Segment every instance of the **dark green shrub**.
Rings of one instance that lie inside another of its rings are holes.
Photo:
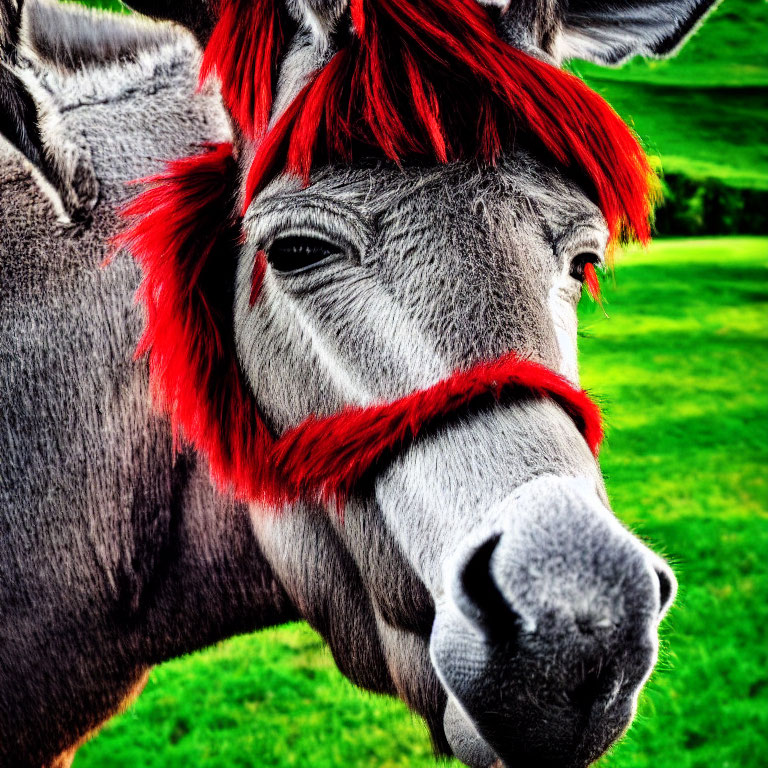
[[[715,178],[693,179],[683,174],[669,173],[663,179],[664,197],[656,212],[656,230],[658,235],[665,236],[673,235],[684,236],[739,234],[768,234],[768,190],[744,189],[730,186]]]

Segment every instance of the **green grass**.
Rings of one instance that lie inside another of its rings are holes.
[[[666,553],[675,565],[681,584],[680,598],[667,624],[663,671],[654,677],[629,737],[604,764],[611,766],[664,766],[713,768],[765,766],[768,759],[768,581],[766,577],[768,494],[765,469],[768,448],[768,240],[755,238],[661,241],[647,253],[633,252],[617,263],[615,287],[608,292],[610,321],[591,309],[581,325],[592,335],[581,344],[585,384],[603,396],[611,431],[601,459],[615,509],[638,532]]]
[[[132,13],[120,0],[59,0],[62,2],[72,2],[98,9],[119,13]]]
[[[588,78],[589,84],[605,97],[638,134],[645,148],[655,159],[655,165],[663,172],[677,172],[696,179],[714,177],[730,185],[743,188],[768,189],[768,88],[738,88],[728,87],[694,88]]]
[[[637,721],[624,741],[600,764],[607,768],[764,768],[768,759],[768,578],[768,487],[765,470],[768,452],[768,237],[658,241],[648,252],[632,251],[618,257],[614,280],[606,280],[606,316],[583,300],[581,353],[584,384],[600,397],[610,427],[601,458],[613,504],[620,517],[674,563],[681,585],[679,598],[664,626],[662,661],[643,697]],[[360,692],[341,677],[317,635],[299,624],[235,639],[209,650],[155,669],[144,694],[130,711],[112,722],[78,756],[74,768],[147,768],[263,766],[359,767],[380,766],[433,766],[426,731],[398,702]]]
[[[684,173],[694,178],[715,177],[737,187],[768,189],[768,23],[768,3],[757,0],[724,0],[676,56],[665,60],[636,58],[619,68],[608,68],[577,61],[571,67],[608,100],[627,122],[634,127],[648,150],[659,158],[659,164],[664,171]]]
[[[238,768],[248,766],[292,766],[326,768],[341,766],[434,767],[425,727],[394,700],[366,695],[356,690],[341,677],[321,639],[304,625],[293,625],[255,635],[236,638],[207,651],[169,663],[154,671],[146,689],[132,710],[110,723],[100,736],[80,751],[74,768],[191,768]]]

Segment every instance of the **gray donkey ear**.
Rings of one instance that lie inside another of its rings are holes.
[[[552,42],[551,56],[560,61],[579,57],[600,64],[617,65],[633,55],[662,56],[672,54],[694,30],[707,13],[717,4],[718,0],[602,0],[567,0],[562,7],[560,32]]]
[[[6,141],[25,158],[33,175],[42,191],[49,197],[62,222],[78,223],[87,221],[93,208],[97,204],[99,187],[91,163],[89,149],[72,142],[58,130],[59,114],[44,90],[37,85],[33,66],[19,52],[22,30],[22,0],[0,0],[0,140]]]
[[[155,19],[173,21],[190,30],[203,48],[208,41],[216,21],[215,8],[218,4],[217,0],[124,0],[126,6],[137,12]]]

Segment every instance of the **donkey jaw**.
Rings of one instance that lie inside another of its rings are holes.
[[[497,755],[480,734],[469,716],[455,697],[449,696],[443,720],[443,726],[446,737],[455,757],[471,768],[503,768],[503,763]]]
[[[488,768],[496,763],[514,768],[584,768],[599,757],[625,732],[634,716],[638,694],[657,661],[657,626],[675,591],[674,577],[668,567],[620,525],[585,483],[570,478],[544,477],[525,484],[499,506],[507,515],[497,516],[499,527],[482,542],[468,547],[445,566],[445,595],[438,601],[430,645],[431,662],[450,697],[444,720],[445,734],[456,756],[474,768]]]

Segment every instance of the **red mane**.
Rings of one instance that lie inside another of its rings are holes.
[[[613,235],[648,241],[654,175],[634,135],[608,104],[577,78],[502,42],[478,0],[350,0],[353,33],[328,63],[315,74],[259,146],[247,180],[245,204],[276,174],[288,170],[306,179],[317,162],[351,162],[365,155],[377,155],[399,163],[412,159],[442,163],[457,159],[475,158],[484,163],[494,163],[504,147],[519,143],[552,159],[590,184]],[[228,105],[248,136],[268,122],[273,64],[280,55],[281,35],[277,0],[223,0],[222,13],[205,56],[203,74],[218,69]],[[244,39],[241,57],[235,61],[233,50]],[[258,76],[258,99],[253,98],[253,74]]]
[[[284,42],[286,21],[281,2],[258,0],[222,0],[219,10],[219,18],[204,52],[200,73],[201,83],[215,72],[221,80],[223,100],[247,138],[254,139],[266,129],[271,108],[277,66]]]
[[[213,478],[223,487],[235,486],[241,496],[258,497],[260,487],[271,487],[270,466],[264,461],[273,440],[257,411],[257,407],[237,363],[232,324],[232,292],[235,281],[237,247],[240,237],[233,196],[237,188],[237,169],[229,143],[209,147],[204,154],[170,162],[162,173],[143,181],[149,186],[121,212],[133,224],[118,237],[116,244],[130,250],[142,268],[144,277],[137,296],[146,308],[146,326],[135,355],[148,354],[153,395],[161,409],[170,415],[175,437],[182,435],[208,458]]]

